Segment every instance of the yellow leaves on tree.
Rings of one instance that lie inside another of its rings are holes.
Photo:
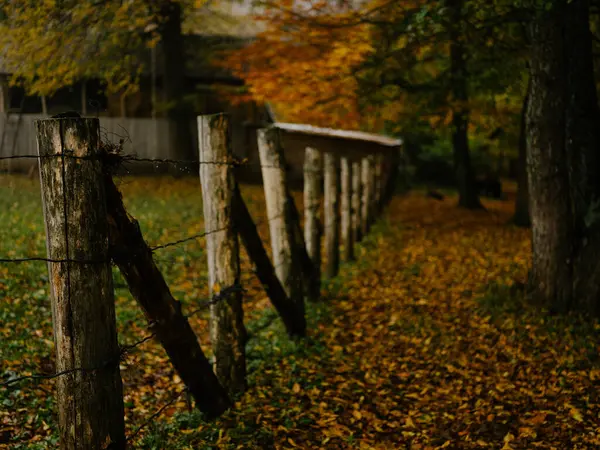
[[[94,78],[106,80],[109,91],[134,90],[141,68],[136,56],[145,48],[145,42],[152,42],[152,33],[146,31],[154,20],[153,14],[144,2],[131,2],[109,1],[104,2],[82,1],[62,1],[45,0],[36,2],[4,2],[4,20],[0,21],[0,46],[7,71],[14,75],[12,81],[23,83],[31,94],[48,95],[81,79]]]

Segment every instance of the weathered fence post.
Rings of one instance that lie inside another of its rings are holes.
[[[233,219],[233,201],[235,189],[234,167],[228,116],[224,114],[198,116],[199,153],[200,175],[202,189],[203,205],[209,275],[210,296],[220,295],[222,290],[240,284],[239,249],[238,239]],[[240,289],[234,289],[218,302],[210,305],[210,332],[215,362],[215,372],[220,382],[232,393],[240,393],[246,389],[246,371],[245,354],[246,332],[243,320],[242,293]]]
[[[249,257],[256,267],[256,273],[273,305],[281,317],[289,336],[304,336],[306,329],[306,321],[303,315],[296,314],[295,306],[291,302],[275,272],[274,268],[267,254],[253,220],[243,199],[237,184],[234,194],[234,213],[237,229]]]
[[[295,247],[294,228],[289,196],[287,190],[287,176],[285,168],[285,161],[280,141],[279,131],[273,127],[257,130],[257,137],[269,224],[273,262],[277,275],[290,299],[296,308],[296,314],[304,316],[304,306],[301,263]]]
[[[358,242],[362,240],[361,202],[361,161],[352,161],[352,197],[351,201],[352,205],[352,217],[353,239],[354,242]]]
[[[369,157],[364,157],[361,162],[362,164],[361,181],[362,189],[361,212],[361,231],[363,236],[367,235],[371,224],[371,204],[372,186],[371,167]]]
[[[319,216],[323,177],[323,158],[321,152],[313,148],[307,147],[305,152],[304,171],[304,232],[306,245],[306,249],[313,263],[314,268],[320,284],[321,260],[321,232],[322,226]]]
[[[109,250],[107,213],[102,164],[99,153],[99,119],[68,118],[35,121],[40,168],[41,188],[46,229],[48,259],[56,261],[48,263],[50,282],[57,372],[69,372],[57,377],[57,400],[59,412],[59,431],[62,450],[98,450],[108,448],[125,449],[124,412],[119,364],[120,352],[117,337],[112,275]]]
[[[352,222],[352,162],[346,157],[341,158],[341,232],[344,261],[352,261],[354,258],[354,240]]]
[[[325,234],[327,263],[325,272],[326,278],[333,278],[338,274],[339,268],[339,236],[340,214],[339,205],[340,187],[339,158],[335,155],[327,152],[324,157],[325,212]]]

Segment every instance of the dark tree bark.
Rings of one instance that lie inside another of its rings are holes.
[[[557,2],[550,11],[540,12],[530,26],[532,49],[530,64],[531,89],[527,115],[527,144],[528,178],[530,194],[530,210],[532,221],[532,241],[533,257],[530,284],[536,300],[554,310],[565,311],[570,307],[571,299],[572,257],[572,234],[571,207],[565,143],[565,112],[566,102],[564,61],[564,2]]]
[[[160,32],[164,56],[163,81],[165,100],[168,105],[167,116],[171,123],[170,130],[171,158],[183,160],[197,160],[197,151],[194,147],[191,124],[192,116],[190,107],[184,102],[185,88],[185,66],[186,61],[184,49],[184,40],[182,32],[182,11],[180,2],[175,0],[164,0],[161,5],[159,13],[160,17]]]
[[[576,0],[568,3],[564,0],[554,3],[551,10],[540,13],[532,24],[531,95],[527,115],[528,143],[528,167],[533,244],[533,262],[530,282],[535,298],[552,310],[559,312],[575,309],[597,314],[600,295],[600,226],[596,204],[598,196],[598,108],[594,79],[589,22],[589,5],[587,0]]]
[[[531,87],[531,82],[529,81],[523,103],[521,114],[520,133],[519,138],[518,171],[517,177],[518,187],[515,205],[515,211],[513,219],[513,223],[518,226],[525,227],[529,227],[531,224],[529,210],[529,193],[527,175],[527,145],[526,122],[526,116]]]
[[[576,308],[591,312],[598,312],[598,301],[600,297],[600,267],[598,255],[600,251],[600,224],[596,203],[600,195],[600,169],[598,128],[600,116],[595,83],[589,11],[589,0],[576,0],[568,3],[566,18],[566,58],[567,68],[566,151],[568,158],[571,203],[572,203],[574,235],[573,250],[574,254],[573,299]]]
[[[452,99],[453,103],[452,110],[452,140],[454,156],[454,163],[459,194],[459,206],[471,209],[482,208],[475,183],[475,178],[471,164],[468,137],[469,112],[468,103],[468,76],[465,57],[464,38],[461,27],[463,20],[463,0],[448,0],[448,6],[450,11],[448,27],[450,40],[450,78]]]

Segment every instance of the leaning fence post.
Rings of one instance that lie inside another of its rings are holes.
[[[296,309],[296,314],[304,316],[304,306],[301,263],[299,256],[295,250],[294,227],[287,189],[287,176],[285,168],[285,161],[280,141],[279,131],[273,127],[257,130],[257,136],[269,226],[274,267],[283,287]]]
[[[306,324],[305,317],[296,313],[295,306],[290,300],[279,280],[262,242],[251,215],[243,199],[237,184],[234,194],[234,214],[237,225],[237,230],[249,257],[256,267],[256,273],[273,305],[281,317],[289,336],[304,336],[306,331]]]
[[[124,424],[124,412],[119,364],[120,352],[117,337],[112,274],[109,252],[107,215],[102,163],[99,157],[99,119],[64,118],[35,121],[40,168],[41,186],[47,241],[48,266],[50,282],[57,372],[69,372],[57,378],[57,395],[61,448],[70,450],[103,449],[110,445],[116,449],[125,449]]]
[[[344,251],[344,261],[352,261],[354,258],[353,238],[352,215],[352,164],[350,160],[344,157],[345,158],[341,158],[341,230],[342,244]]]
[[[321,230],[322,226],[319,216],[323,176],[323,158],[321,152],[313,148],[307,147],[305,152],[304,171],[304,229],[306,249],[312,261],[320,283],[321,261]]]
[[[326,278],[332,278],[337,275],[339,268],[339,221],[340,217],[339,204],[340,183],[339,166],[339,158],[335,155],[330,153],[326,153],[324,159],[325,210],[325,234],[327,263],[325,272]]]
[[[371,196],[372,188],[371,181],[372,183],[370,162],[368,157],[364,157],[361,162],[362,163],[361,180],[362,191],[361,210],[361,232],[363,236],[367,235],[371,224]]]
[[[226,114],[198,116],[200,178],[202,187],[203,205],[209,275],[210,296],[219,295],[222,290],[234,286],[238,286],[240,282],[239,247],[238,238],[233,219],[233,201],[235,189],[233,158],[229,128],[229,120]],[[242,292],[237,289],[232,291],[224,298],[210,306],[210,332],[215,361],[215,372],[221,383],[232,393],[240,393],[246,389],[246,372],[245,353],[246,331],[243,321]]]
[[[358,242],[362,240],[361,210],[361,162],[360,161],[353,161],[352,166],[352,217],[353,239],[354,242]]]

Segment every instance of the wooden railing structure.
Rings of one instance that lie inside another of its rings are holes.
[[[276,124],[258,131],[258,142],[270,235],[271,259],[242,196],[234,174],[240,163],[232,153],[229,117],[224,114],[198,117],[200,183],[202,194],[209,277],[210,298],[191,313],[184,314],[181,304],[174,298],[135,219],[128,214],[112,176],[121,159],[118,147],[102,143],[98,119],[70,117],[36,121],[38,155],[29,155],[39,161],[47,240],[47,260],[50,277],[57,374],[25,376],[1,384],[7,386],[27,379],[56,378],[61,449],[123,449],[134,436],[124,436],[122,384],[118,366],[123,354],[135,346],[118,346],[111,264],[118,266],[132,294],[148,319],[150,335],[138,343],[154,338],[160,342],[197,407],[209,417],[216,417],[231,406],[231,395],[246,390],[245,346],[248,338],[243,319],[243,288],[240,276],[240,246],[244,247],[270,300],[291,338],[300,339],[306,334],[305,301],[320,301],[321,279],[337,276],[341,260],[352,261],[356,255],[354,245],[366,236],[393,191],[395,169],[401,141],[374,135],[291,124]],[[287,179],[286,150],[295,147],[304,148],[304,227]],[[210,309],[210,333],[214,364],[209,363],[187,318],[206,307]]]

